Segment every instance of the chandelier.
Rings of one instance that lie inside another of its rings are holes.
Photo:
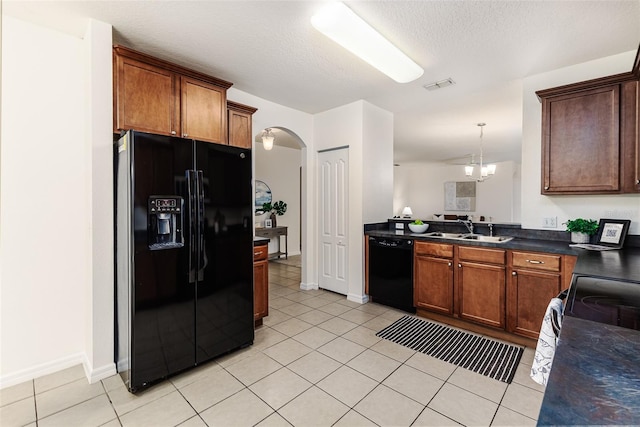
[[[496,170],[496,165],[494,164],[485,165],[483,162],[483,128],[487,123],[479,123],[476,125],[480,127],[480,147],[479,164],[475,162],[475,154],[471,154],[471,159],[469,164],[465,166],[465,174],[467,178],[473,180],[477,182],[482,182],[490,178],[495,174]],[[473,173],[477,171],[479,173]]]

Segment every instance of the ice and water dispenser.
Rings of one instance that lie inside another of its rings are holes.
[[[148,202],[148,224],[149,248],[152,250],[158,250],[184,247],[183,230],[183,219],[184,205],[183,198],[178,196],[150,196]]]

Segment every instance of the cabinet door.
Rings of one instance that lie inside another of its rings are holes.
[[[252,116],[249,114],[232,110],[228,110],[229,141],[229,145],[243,148],[252,149]]]
[[[503,329],[505,325],[505,267],[495,265],[461,262],[458,266],[459,314],[461,318],[475,322]]]
[[[125,57],[117,56],[115,64],[115,131],[133,129],[146,132],[165,135],[174,135],[179,133],[177,106],[178,94],[176,90],[177,79],[173,72]]]
[[[181,115],[182,137],[215,143],[226,144],[226,89],[187,77],[181,76]]]
[[[419,308],[422,308],[442,313],[449,314],[453,314],[453,273],[452,260],[448,259],[419,256],[414,257],[414,305]]]
[[[620,129],[620,85],[611,85],[600,88],[576,92],[565,95],[549,97],[543,100],[542,166],[543,170],[542,194],[577,194],[621,192],[620,173],[620,152],[621,148]]]
[[[624,193],[636,193],[640,192],[640,82],[636,81],[630,82],[625,82],[622,86],[622,96],[621,103],[622,107],[621,118],[621,123],[624,153],[623,154],[623,167],[622,171],[623,179]]]
[[[509,278],[507,290],[507,331],[513,333],[536,339],[538,338],[541,325],[549,301],[560,293],[562,283],[561,274],[556,273],[516,269],[512,272]]]
[[[264,260],[265,261],[258,261],[254,263],[254,320],[258,320],[268,315],[268,261]]]

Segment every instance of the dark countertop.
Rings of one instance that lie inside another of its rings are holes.
[[[254,246],[258,246],[268,244],[270,240],[269,238],[260,237],[254,236]]]
[[[628,281],[640,282],[640,248],[630,248],[626,247],[621,250],[601,251],[601,252],[582,249],[573,249],[574,253],[578,255],[577,263],[574,270],[574,274],[597,276]]]
[[[538,425],[621,425],[640,425],[640,364],[638,360],[640,353],[640,331],[565,316],[549,379],[538,418]]]
[[[578,255],[578,251],[570,247],[568,242],[514,237],[513,240],[503,243],[478,242],[470,240],[450,239],[432,237],[428,237],[421,234],[416,234],[408,232],[401,234],[397,234],[393,231],[383,230],[372,230],[364,233],[369,236],[419,240],[424,241],[466,245],[498,248],[531,251],[552,253],[568,255]],[[433,231],[428,229],[427,233]],[[506,235],[501,233],[500,235]]]

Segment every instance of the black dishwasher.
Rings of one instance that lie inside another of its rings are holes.
[[[412,313],[416,311],[413,302],[413,240],[394,238],[369,236],[369,295],[374,302],[400,309]]]

